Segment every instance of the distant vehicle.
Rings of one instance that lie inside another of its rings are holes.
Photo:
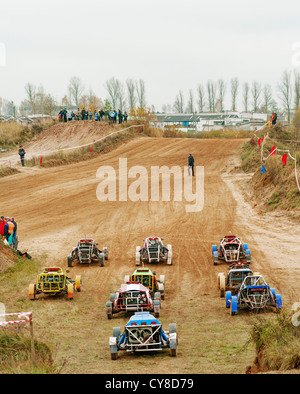
[[[220,291],[220,297],[225,297],[225,291],[231,290],[233,294],[236,294],[238,290],[244,281],[247,276],[252,276],[253,272],[252,271],[247,264],[243,263],[232,263],[228,268],[228,274],[220,273],[218,275],[218,287]]]
[[[219,260],[223,260],[227,263],[237,263],[245,259],[248,265],[251,263],[251,254],[246,243],[242,243],[240,239],[235,236],[230,234],[221,239],[219,249],[216,244],[212,246],[212,253],[214,266],[218,264]]]
[[[145,287],[141,283],[137,282],[129,282],[125,284],[122,284],[120,289],[118,289],[116,293],[112,293],[110,297],[110,301],[106,302],[106,312],[108,319],[111,319],[114,314],[121,312],[132,312],[145,311],[154,312],[155,317],[159,317],[160,307],[160,294],[155,292],[154,299],[151,297],[149,288]]]
[[[169,243],[166,248],[163,244],[163,238],[158,237],[154,235],[153,237],[149,237],[144,240],[144,243],[141,249],[138,245],[136,248],[136,265],[140,265],[142,263],[154,263],[167,262],[168,266],[172,264],[172,247]]]
[[[72,267],[74,262],[77,263],[84,264],[97,263],[104,267],[104,259],[108,261],[108,248],[103,246],[103,251],[99,250],[98,245],[93,239],[89,238],[83,238],[78,241],[77,247],[74,247],[71,254],[69,254],[67,259],[68,267]]]
[[[232,295],[231,291],[226,291],[226,308],[230,308],[230,314],[235,316],[238,312],[238,309],[245,308],[252,310],[259,310],[263,309],[267,307],[275,307],[277,310],[282,308],[282,300],[280,294],[276,294],[275,289],[271,288],[267,284],[264,279],[261,275],[255,275],[251,276],[247,276],[244,280],[237,293],[237,295]]]
[[[156,278],[156,273],[152,272],[149,268],[143,267],[139,268],[137,268],[133,273],[132,275],[125,275],[124,282],[124,283],[133,282],[138,282],[142,284],[150,290],[150,293],[152,297],[153,297],[156,292],[159,292],[161,298],[163,301],[165,294],[165,275],[160,275],[159,279]]]
[[[67,294],[68,299],[73,299],[74,290],[81,291],[81,276],[79,275],[76,276],[74,281],[69,278],[64,274],[62,268],[45,268],[43,272],[37,276],[37,284],[29,284],[29,299],[34,300],[37,295],[43,293],[52,296],[63,293]]]
[[[161,323],[153,316],[148,312],[136,312],[130,319],[126,325],[123,334],[121,334],[121,330],[118,326],[113,328],[113,336],[109,338],[109,342],[111,357],[112,360],[116,360],[118,355],[118,351],[123,350],[130,352],[139,352],[160,351],[164,348],[169,348],[171,357],[176,355],[178,340],[176,325],[175,323],[169,324],[169,331],[163,331]]]

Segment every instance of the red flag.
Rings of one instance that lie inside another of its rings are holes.
[[[139,134],[139,127],[137,127],[137,131]]]
[[[270,155],[274,155],[276,152],[276,146],[273,146],[271,150]]]
[[[40,158],[40,164],[42,164],[42,155]]]
[[[92,152],[92,147],[91,145],[90,152],[91,154]]]
[[[282,161],[283,165],[286,165],[287,161],[287,153],[282,156]]]
[[[261,138],[259,138],[258,140],[259,148],[261,145]]]

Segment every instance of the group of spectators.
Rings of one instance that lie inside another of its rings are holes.
[[[8,244],[14,248],[16,247],[17,243],[17,223],[16,223],[14,218],[12,217],[8,217],[4,218],[4,216],[1,216],[0,221],[0,238],[4,241],[6,240]]]
[[[81,111],[79,107],[75,112],[72,110],[68,110],[65,108],[59,111],[58,117],[61,122],[65,122],[77,120],[83,120],[108,121],[111,123],[120,123],[127,122],[128,116],[126,110],[123,114],[121,110],[115,111],[117,110],[105,110],[101,109],[97,111],[87,110],[84,107]]]

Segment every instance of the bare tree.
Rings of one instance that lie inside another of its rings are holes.
[[[127,79],[126,81],[127,93],[127,97],[129,108],[130,110],[136,107],[137,100],[136,97],[136,85],[134,80],[132,79]]]
[[[221,113],[224,109],[224,103],[226,88],[226,84],[223,79],[219,79],[218,82],[218,99]]]
[[[294,102],[295,110],[297,110],[300,106],[300,72],[295,70],[294,79],[295,77],[294,86]]]
[[[194,96],[192,91],[190,88],[189,93],[187,107],[187,113],[193,113],[195,110],[194,100]]]
[[[216,100],[216,85],[212,81],[208,81],[207,84],[208,101],[209,107],[209,111],[211,112],[215,112]]]
[[[108,93],[113,110],[114,109],[116,109],[118,103],[120,98],[120,81],[113,77],[106,81],[105,86],[106,89]]]
[[[175,112],[179,113],[183,113],[184,111],[184,99],[182,91],[180,90],[178,94],[175,99],[175,101],[173,107]]]
[[[32,83],[28,83],[25,85],[26,99],[29,104],[31,108],[31,113],[34,114],[36,113],[36,89],[35,85],[31,84]]]
[[[145,84],[144,80],[140,79],[136,83],[136,89],[138,100],[138,104],[140,108],[144,108],[146,105],[146,95]]]
[[[198,84],[197,90],[198,94],[198,109],[200,113],[203,112],[204,112],[205,102],[205,90],[202,84]]]
[[[45,107],[46,93],[44,87],[41,85],[39,85],[36,95],[36,109],[39,114],[44,114],[45,112]]]
[[[77,106],[79,106],[79,102],[82,95],[84,91],[84,87],[79,77],[73,76],[70,80],[68,87],[69,98],[69,102],[72,103],[72,102]]]
[[[263,110],[266,114],[267,113],[270,111],[272,100],[272,89],[270,85],[269,84],[265,84],[262,91],[263,99]]]
[[[238,92],[239,84],[238,78],[234,77],[236,78],[231,79],[231,92],[232,106],[232,110],[235,111],[237,110],[237,104],[236,106]]]
[[[253,103],[252,101],[253,107],[253,111],[257,113],[260,103],[259,101],[262,89],[260,83],[256,81],[254,81],[252,85],[251,91],[252,95]]]
[[[279,96],[280,99],[283,105],[286,112],[287,112],[288,122],[290,125],[290,115],[292,96],[291,73],[286,70],[283,74],[281,81],[278,86]]]
[[[246,82],[245,84],[244,82],[242,95],[243,99],[244,111],[247,112],[248,112],[249,100],[249,94],[250,88],[248,83]]]
[[[118,107],[122,113],[124,109],[125,111],[126,101],[126,96],[123,84],[121,81],[119,84],[119,95],[117,105],[118,103]]]

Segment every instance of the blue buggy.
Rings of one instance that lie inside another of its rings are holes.
[[[239,309],[243,308],[247,308],[251,310],[259,310],[263,309],[267,307],[273,307],[277,310],[282,308],[282,300],[280,294],[276,294],[275,289],[271,288],[267,284],[264,279],[261,275],[254,275],[252,276],[247,276],[242,284],[239,289],[236,295],[232,295],[232,291],[227,291],[225,296],[226,300],[226,308],[230,308],[230,313],[232,316],[237,314]]]
[[[122,335],[119,327],[113,327],[113,336],[109,338],[109,342],[111,357],[112,360],[117,360],[118,350],[125,350],[129,352],[133,352],[160,351],[164,348],[170,348],[170,356],[176,356],[176,352],[178,341],[177,331],[175,323],[169,324],[169,331],[163,331],[161,323],[152,315],[148,312],[136,312],[130,319],[126,326]]]

